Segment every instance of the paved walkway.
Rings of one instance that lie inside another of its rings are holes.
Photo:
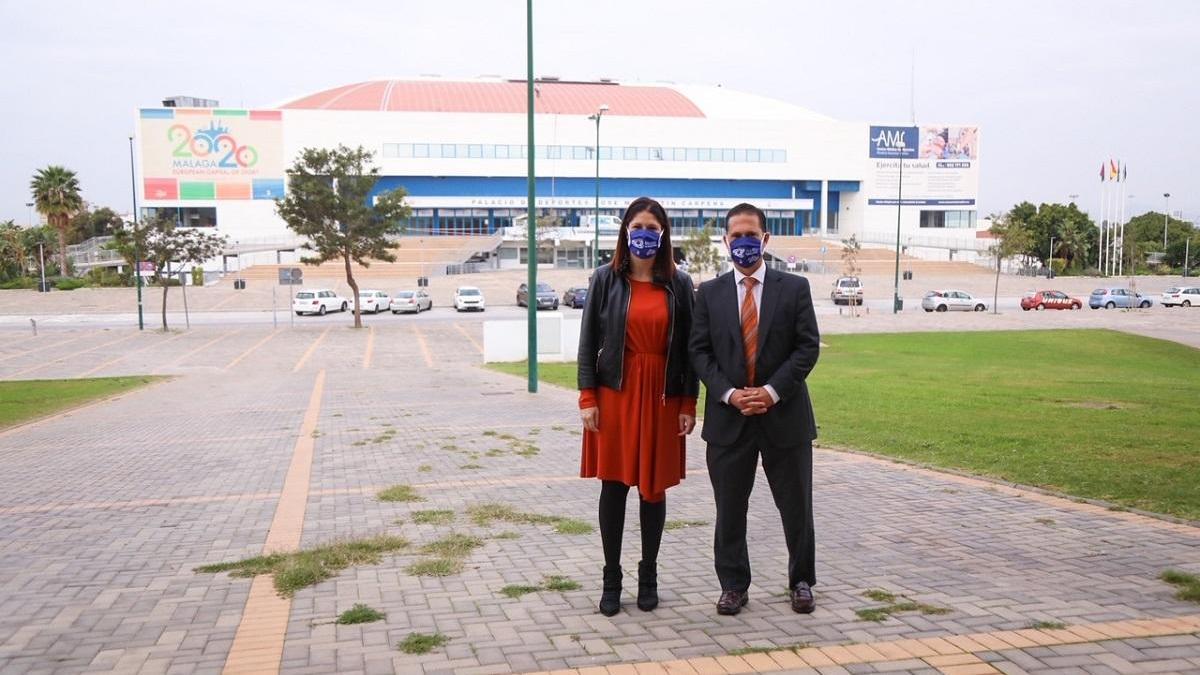
[[[274,331],[251,327],[162,335],[114,331],[64,332],[0,341],[0,378],[159,372],[180,378],[0,435],[0,672],[451,672],[479,673],[611,667],[611,672],[729,672],[771,670],[806,672],[1200,672],[1200,606],[1179,601],[1158,576],[1166,567],[1200,572],[1200,529],[825,449],[815,453],[819,607],[813,616],[794,615],[786,605],[783,536],[762,476],[751,503],[751,554],[757,572],[748,608],[738,617],[717,617],[711,554],[712,503],[697,436],[689,447],[689,479],[669,496],[668,518],[681,527],[667,531],[661,556],[661,607],[642,614],[627,591],[625,611],[609,619],[595,612],[600,563],[598,534],[558,534],[551,524],[474,523],[465,513],[473,504],[501,503],[520,511],[595,521],[596,482],[576,479],[579,439],[573,393],[547,386],[536,396],[525,394],[521,380],[478,368],[479,325],[430,322],[355,331],[338,326]],[[195,566],[381,533],[403,536],[412,548],[280,599],[265,576],[252,580],[192,572]],[[481,537],[460,573],[435,578],[408,574],[422,545],[454,532]],[[887,604],[863,596],[874,589],[927,606],[870,622],[855,613]],[[499,592],[509,584],[537,586],[552,574],[579,582],[580,590],[534,592],[513,600]],[[449,641],[426,655],[404,655],[396,646],[413,632],[443,634]],[[355,626],[334,625],[331,620],[357,602],[387,613],[385,621]],[[381,502],[374,494],[391,484],[412,484],[424,502]],[[636,507],[625,546],[626,569],[637,569]],[[450,524],[418,524],[416,510],[453,510]]]

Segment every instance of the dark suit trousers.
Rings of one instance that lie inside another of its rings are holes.
[[[789,556],[788,573],[789,589],[803,581],[815,586],[815,532],[812,508],[812,451],[811,440],[785,448],[771,447],[763,443],[755,420],[749,420],[734,446],[707,445],[707,464],[716,502],[715,566],[722,590],[746,591],[751,583],[751,570],[747,545],[747,510],[756,475],[759,455],[781,518]]]

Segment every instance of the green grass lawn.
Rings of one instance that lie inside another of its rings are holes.
[[[0,382],[0,429],[11,426],[136,388],[158,381],[163,378],[145,376],[103,378],[51,380],[9,381]]]
[[[827,336],[819,364],[809,380],[823,444],[853,448],[1113,502],[1135,508],[1200,520],[1200,350],[1169,342],[1104,330],[1060,330]],[[541,379],[574,389],[573,364],[540,364]],[[525,364],[506,364],[496,369],[524,376]]]

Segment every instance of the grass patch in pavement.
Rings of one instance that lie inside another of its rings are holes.
[[[517,524],[545,524],[554,525],[556,533],[574,535],[591,533],[594,529],[592,525],[584,521],[558,516],[551,516],[533,513],[520,512],[508,505],[495,503],[473,505],[466,511],[475,524],[485,527],[489,526],[495,521],[499,521]]]
[[[360,603],[355,605],[350,609],[345,611],[339,615],[335,623],[345,625],[368,623],[382,620],[386,618],[386,614],[378,611],[366,605]]]
[[[1028,626],[1030,629],[1047,630],[1057,630],[1066,628],[1066,624],[1061,622],[1040,620],[1042,621],[1031,622]]]
[[[1166,582],[1177,587],[1178,589],[1175,597],[1180,600],[1198,603],[1200,603],[1200,579],[1197,575],[1175,570],[1167,570],[1159,577]]]
[[[774,652],[779,651],[788,651],[797,652],[802,649],[808,648],[811,645],[802,642],[784,646],[767,646],[738,648],[729,650],[727,654],[731,656],[741,656]]]
[[[424,500],[415,489],[408,485],[401,484],[387,488],[377,493],[377,497],[380,501],[391,502],[419,502]]]
[[[467,557],[475,549],[484,545],[483,540],[477,537],[463,534],[452,534],[424,545],[421,550],[428,555],[450,558]]]
[[[1200,350],[1171,342],[1105,330],[1034,330],[825,336],[820,360],[808,379],[822,444],[854,448],[937,467],[950,468],[1144,510],[1200,520],[1200,435]],[[539,377],[550,383],[575,389],[575,364],[539,364]],[[524,374],[526,365],[517,363],[488,366],[503,373]]]
[[[166,378],[146,376],[50,380],[25,380],[0,382],[0,429],[31,421],[71,408],[158,382]]]
[[[677,530],[704,526],[710,524],[706,521],[700,520],[669,520],[664,523],[664,530]]]
[[[893,614],[907,612],[919,612],[924,615],[941,615],[950,613],[951,609],[916,602],[901,596],[899,601],[897,595],[888,591],[877,589],[871,589],[862,594],[869,599],[886,604],[882,607],[867,608],[856,610],[856,614],[861,620],[868,621],[882,622]]]
[[[500,594],[510,598],[518,598],[524,595],[541,591],[567,592],[580,589],[580,584],[566,577],[556,575],[546,577],[541,585],[537,586],[523,585],[507,585],[499,591]]]
[[[426,576],[439,577],[452,576],[461,573],[464,566],[462,559],[446,558],[435,558],[417,561],[406,568],[408,574],[414,576]]]
[[[399,650],[407,654],[412,654],[416,655],[428,653],[450,641],[447,637],[439,633],[431,634],[415,633],[411,633],[401,642],[397,646]]]
[[[381,563],[383,554],[403,550],[409,546],[409,542],[402,538],[389,535],[379,535],[366,539],[343,541],[288,553],[277,553],[245,559],[240,561],[205,565],[195,568],[196,573],[212,573],[229,572],[232,577],[251,577],[263,574],[273,574],[275,590],[283,597],[292,597],[297,590],[314,585],[332,577],[342,570],[351,566]]]
[[[444,525],[453,522],[455,515],[454,511],[450,510],[419,510],[412,513],[412,520],[416,524]]]

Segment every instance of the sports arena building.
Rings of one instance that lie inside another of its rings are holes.
[[[880,124],[837,120],[786,102],[712,86],[566,81],[548,78],[536,82],[535,123],[538,210],[558,223],[553,250],[538,262],[560,266],[585,266],[590,258],[598,171],[602,254],[615,244],[611,223],[631,199],[646,194],[663,202],[677,231],[697,227],[745,200],[766,210],[769,230],[776,235],[894,241],[897,219],[907,239],[935,233],[975,237],[980,135],[975,126]],[[244,263],[293,261],[292,238],[273,204],[286,190],[285,169],[305,147],[363,146],[374,153],[381,177],[377,191],[405,188],[412,211],[408,232],[441,235],[491,235],[499,267],[524,264],[526,253],[520,231],[526,207],[526,88],[524,80],[481,79],[468,81],[424,80],[371,80],[321,91],[263,109],[153,107],[138,111],[139,178],[143,208],[174,211],[183,225],[212,228],[238,243]]]

